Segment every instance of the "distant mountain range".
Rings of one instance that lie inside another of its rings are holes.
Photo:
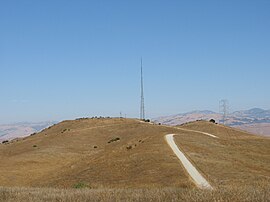
[[[254,108],[249,110],[236,111],[230,114],[226,118],[226,124],[229,126],[235,127],[254,133],[262,135],[270,135],[270,110],[266,110],[258,108]],[[181,125],[181,124],[198,120],[208,120],[213,119],[219,123],[223,123],[223,116],[222,114],[207,110],[202,111],[194,111],[186,113],[178,114],[174,115],[155,118],[153,120],[154,122],[169,125]]]
[[[28,136],[33,133],[38,132],[52,125],[57,123],[58,122],[47,121],[49,122],[30,123],[26,122],[22,123],[8,124],[0,125],[0,143],[3,141],[18,138],[24,137]]]

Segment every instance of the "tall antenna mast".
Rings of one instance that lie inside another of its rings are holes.
[[[145,119],[145,113],[144,100],[144,96],[143,81],[143,68],[142,57],[141,59],[141,99],[140,114],[140,119],[143,120]]]

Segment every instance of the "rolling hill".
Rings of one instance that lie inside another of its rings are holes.
[[[226,121],[226,125],[237,128],[256,134],[261,135],[270,136],[270,110],[266,110],[258,108],[254,108],[249,110],[236,111],[228,115]],[[154,122],[169,125],[179,125],[184,123],[191,122],[198,120],[206,120],[215,119],[218,123],[223,123],[223,118],[222,114],[207,110],[202,111],[194,111],[186,113],[178,114],[174,115],[155,118],[153,120]]]
[[[169,192],[177,193],[180,200],[183,194],[198,189],[164,139],[166,134],[175,134],[175,142],[189,160],[210,183],[214,188],[214,192],[200,192],[202,197],[224,200],[231,195],[237,199],[263,199],[269,196],[270,185],[270,138],[257,136],[225,126],[204,121],[198,121],[174,127],[146,123],[135,119],[103,118],[101,119],[82,119],[71,121],[65,121],[48,128],[37,134],[21,139],[14,140],[8,143],[0,145],[1,162],[0,167],[0,187],[33,187],[37,189],[41,187],[45,190],[49,188],[63,188],[67,189],[84,187],[94,189],[163,189],[159,194],[166,197],[168,193],[162,195],[164,189],[171,188]],[[214,134],[217,138],[205,135],[204,133]],[[237,196],[232,192],[247,194]],[[45,193],[41,189],[40,193]],[[257,194],[254,195],[254,189]]]
[[[188,179],[175,159],[164,141],[164,135],[170,131],[165,127],[159,127],[134,120],[114,119],[81,119],[83,120],[65,121],[32,136],[0,146],[1,165],[0,166],[0,181],[2,186],[31,186],[38,187],[43,186],[52,187],[71,187],[79,183],[84,183],[91,187],[105,186],[130,187],[167,186],[171,185],[188,187],[192,186]]]

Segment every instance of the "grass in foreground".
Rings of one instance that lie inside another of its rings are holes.
[[[190,160],[196,167],[209,181],[211,185],[215,187],[222,186],[227,186],[240,187],[255,184],[253,183],[262,184],[270,184],[270,146],[270,139],[258,136],[252,135],[223,126],[201,121],[188,124],[185,125],[186,128],[208,132],[219,137],[218,139],[191,132],[180,133],[175,136],[175,142],[183,151]]]
[[[220,201],[218,202],[227,201],[270,201],[270,184],[266,186],[261,186],[229,187],[220,187],[213,191],[201,190],[196,189],[174,188],[146,189],[108,189],[104,188],[98,189],[64,189],[42,188],[8,188],[0,187],[0,201],[15,202],[23,202],[58,201],[56,202],[63,201],[71,202],[82,201],[125,201],[129,202],[138,201],[194,201]]]

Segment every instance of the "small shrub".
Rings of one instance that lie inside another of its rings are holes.
[[[33,145],[34,148],[38,146],[37,145]]]
[[[116,142],[116,141],[120,141],[120,138],[119,137],[115,138],[114,138],[107,142],[109,143]]]
[[[94,146],[95,150],[97,147],[98,146]]]
[[[2,140],[2,144],[8,143],[9,141],[8,140],[4,140],[3,142]]]
[[[73,188],[78,189],[87,188],[88,186],[88,185],[82,182],[80,182],[76,184],[73,186]]]
[[[215,121],[216,120],[212,119],[208,122],[215,123]]]
[[[132,146],[130,145],[126,147],[128,151],[129,150],[132,149]]]

